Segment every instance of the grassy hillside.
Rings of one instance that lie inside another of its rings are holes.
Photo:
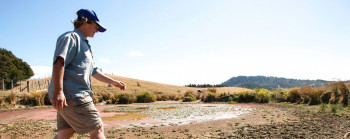
[[[121,93],[126,93],[131,94],[135,96],[138,94],[146,92],[152,93],[159,96],[163,95],[167,95],[167,96],[171,95],[182,96],[187,92],[197,93],[197,90],[204,90],[202,89],[204,88],[199,88],[187,87],[170,85],[158,83],[147,81],[129,78],[119,76],[111,75],[107,75],[115,80],[119,80],[124,82],[127,86],[126,90],[123,91],[116,87],[108,87],[108,85],[93,78],[92,79],[92,86],[93,90],[97,95],[110,92],[110,93],[114,93],[118,94]],[[237,87],[221,87],[219,88],[215,88],[217,93],[218,92],[240,92],[245,91],[250,89],[241,88]],[[204,89],[205,90],[204,92],[208,89]]]
[[[94,92],[97,93],[103,92],[124,93],[131,93],[129,94],[148,92],[158,94],[183,94],[187,92],[185,91],[190,91],[197,92],[198,89],[204,89],[202,88],[198,88],[178,86],[152,82],[136,79],[107,74],[110,77],[116,80],[118,80],[122,81],[127,85],[127,89],[123,91],[116,87],[109,87],[108,84],[99,81],[94,78],[92,78],[92,87]],[[30,85],[29,84],[30,91],[28,92],[34,92],[47,89],[49,83],[51,79],[52,78],[43,78],[45,79],[41,79],[31,80],[29,81]],[[221,88],[216,88],[217,92],[239,92],[244,91],[249,89],[242,88],[236,87],[219,87]],[[22,81],[17,83],[21,85],[16,87],[12,90],[12,91],[18,93],[19,92],[23,92],[23,93],[27,92],[27,83],[26,81]],[[11,90],[3,91],[0,90],[3,94],[10,93],[11,91]],[[33,86],[32,84],[34,84],[34,88]]]
[[[92,87],[95,94],[94,97],[94,102],[102,104],[114,104],[118,103],[125,104],[137,102],[150,102],[166,100],[177,100],[190,101],[197,100],[205,98],[208,94],[208,92],[228,93],[240,92],[249,90],[251,89],[247,89],[235,87],[211,88],[198,88],[178,86],[164,84],[141,80],[112,75],[107,75],[110,77],[117,80],[123,81],[127,86],[126,90],[121,90],[118,88],[99,81],[93,78],[92,79]],[[43,88],[47,86],[48,82],[52,79],[48,78],[45,79],[35,80],[31,80],[30,83],[35,82],[33,83],[42,84],[39,90],[34,87],[34,90],[31,84],[29,93],[26,89],[23,89],[23,86],[26,86],[26,82],[22,82],[22,92],[19,91],[20,85],[12,90],[0,91],[0,108],[12,108],[24,106],[34,106],[51,105],[48,95],[47,90]],[[201,89],[201,93],[197,92]]]

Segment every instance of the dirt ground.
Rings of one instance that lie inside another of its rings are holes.
[[[127,127],[117,126],[106,126],[105,131],[106,138],[344,138],[344,135],[350,131],[350,117],[346,116],[340,116],[322,113],[310,113],[301,107],[296,107],[287,105],[271,104],[230,104],[230,105],[239,107],[250,108],[249,112],[241,114],[234,118],[205,121],[192,121],[188,124],[155,125],[151,126],[145,126],[131,125]],[[56,133],[56,111],[49,107],[44,108],[19,110],[9,110],[0,112],[0,138],[53,138]],[[117,113],[106,113],[101,110],[101,117],[109,117]],[[86,133],[85,135],[74,135],[74,138],[90,138]],[[97,106],[97,108],[100,110],[117,105]],[[191,104],[199,107],[203,104]],[[108,121],[104,121],[106,125],[111,125]]]

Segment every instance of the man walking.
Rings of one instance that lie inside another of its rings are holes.
[[[91,138],[104,138],[103,125],[101,118],[93,103],[93,92],[91,86],[91,76],[105,83],[111,84],[123,90],[127,87],[123,82],[115,80],[101,73],[99,69],[95,65],[91,48],[86,37],[94,37],[95,32],[105,32],[106,30],[100,23],[98,17],[94,11],[87,9],[80,9],[77,13],[77,19],[73,21],[75,30],[64,33],[58,38],[53,60],[53,65],[52,80],[49,87],[49,97],[52,103],[53,108],[57,109],[57,126],[58,134],[54,138],[69,138],[73,136],[74,132],[81,134],[89,133]]]

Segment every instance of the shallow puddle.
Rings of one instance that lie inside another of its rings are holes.
[[[143,127],[148,126],[163,126],[180,125],[192,123],[196,123],[205,121],[214,120],[226,119],[238,117],[238,116],[250,112],[251,108],[244,107],[224,104],[156,104],[152,103],[150,104],[135,104],[126,106],[118,106],[105,108],[102,112],[121,112],[112,116],[102,117],[102,119],[107,126],[118,127],[141,126]]]
[[[178,107],[165,107],[163,108],[156,108],[159,109],[178,109]]]
[[[142,114],[138,114],[134,112],[130,112],[132,113],[122,114],[123,115],[117,114],[113,116],[107,117],[102,117],[102,120],[105,121],[112,121],[127,120],[138,120],[143,119],[149,117],[146,115]]]

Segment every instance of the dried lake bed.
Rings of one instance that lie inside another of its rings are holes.
[[[181,125],[193,123],[197,123],[207,121],[234,118],[244,114],[248,113],[254,109],[248,107],[225,104],[202,104],[184,103],[172,102],[164,103],[160,102],[158,103],[137,104],[129,105],[125,105],[109,107],[104,108],[102,112],[102,118],[104,122],[106,127],[128,127],[139,126],[143,127],[152,126],[168,126]],[[105,113],[113,113],[113,114],[107,117],[106,118]]]
[[[97,108],[100,112],[102,118],[105,125],[105,132],[106,138],[207,138],[340,138],[349,137],[350,125],[350,116],[341,116],[324,113],[310,113],[306,106],[292,106],[288,104],[215,104],[196,102],[190,102],[159,101],[152,103],[137,103],[125,105],[98,105]],[[43,108],[36,108],[16,110],[10,110],[0,111],[0,138],[52,138],[57,134],[56,125],[56,110],[48,106]],[[74,136],[73,138],[89,138],[88,134]]]

